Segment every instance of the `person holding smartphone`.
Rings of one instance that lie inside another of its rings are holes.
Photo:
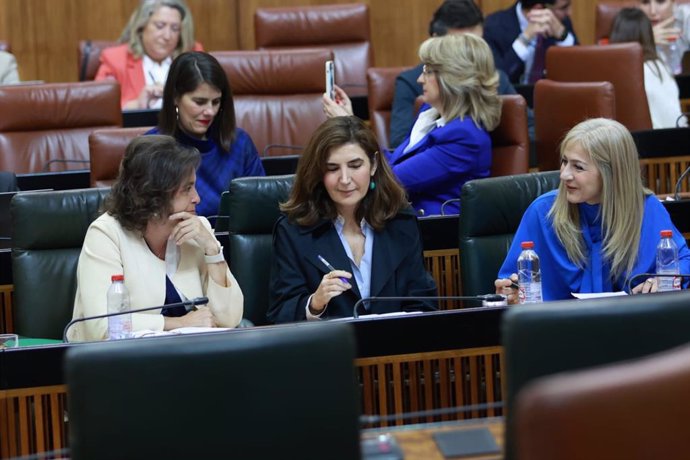
[[[482,38],[469,34],[431,37],[420,46],[419,57],[424,65],[418,79],[423,88],[424,103],[411,132],[402,144],[386,155],[393,171],[406,190],[413,206],[420,215],[437,215],[443,212],[457,215],[460,211],[459,199],[462,186],[466,181],[489,176],[492,159],[492,147],[489,132],[499,124],[502,104],[497,92],[499,78],[495,68],[491,51]],[[336,100],[323,96],[324,111],[329,116],[352,114],[352,105],[346,93],[336,85]]]

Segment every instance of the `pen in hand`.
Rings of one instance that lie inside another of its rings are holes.
[[[318,259],[325,265],[328,270],[332,271],[336,271],[336,269],[324,258],[320,255],[317,255]],[[343,282],[347,284],[349,284],[349,280],[347,278],[343,277],[339,277],[339,279]]]

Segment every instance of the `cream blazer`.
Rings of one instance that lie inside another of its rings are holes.
[[[106,293],[111,283],[111,275],[124,274],[126,286],[129,292],[132,309],[163,305],[166,295],[165,284],[166,264],[152,253],[141,235],[124,229],[114,217],[105,213],[93,222],[88,229],[79,259],[77,271],[77,288],[74,305],[73,319],[107,313]],[[208,276],[203,249],[193,242],[187,242],[180,247],[180,260],[176,271],[171,279],[176,288],[188,299],[206,295],[209,299],[209,305],[220,327],[236,327],[240,321],[243,313],[243,294],[229,268],[226,273],[228,287],[221,287]],[[69,341],[104,340],[107,336],[107,318],[76,323],[68,332]],[[165,320],[158,309],[151,312],[132,314],[132,330],[163,330]],[[202,217],[205,226],[212,232],[209,222]]]

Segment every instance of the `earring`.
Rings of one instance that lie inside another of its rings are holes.
[[[371,181],[370,180],[369,189],[373,191],[376,187],[376,184],[374,180],[373,179]]]
[[[179,122],[179,110],[178,106],[175,106],[176,118]]]

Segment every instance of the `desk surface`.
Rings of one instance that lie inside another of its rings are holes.
[[[433,437],[434,433],[446,431],[482,428],[487,428],[500,448],[504,449],[504,422],[502,418],[489,418],[464,421],[443,422],[430,424],[412,425],[407,425],[395,428],[362,430],[362,439],[373,437],[386,433],[394,436],[403,453],[405,460],[444,460],[444,457],[437,447]],[[498,455],[489,455],[462,457],[466,459],[503,459],[503,454]]]

